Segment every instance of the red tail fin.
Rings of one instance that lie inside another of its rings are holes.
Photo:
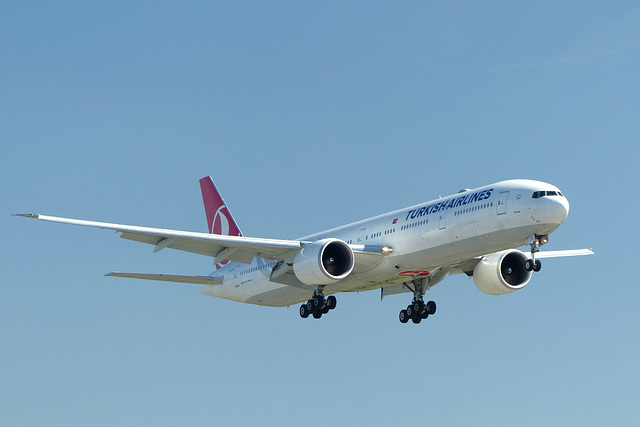
[[[234,219],[217,189],[211,177],[205,177],[200,180],[200,183],[205,209],[210,234],[228,235],[231,236],[243,236]]]
[[[214,234],[234,236],[243,236],[234,219],[217,189],[211,177],[205,177],[200,180],[201,189],[210,234]],[[217,270],[231,261],[225,260],[215,265]]]

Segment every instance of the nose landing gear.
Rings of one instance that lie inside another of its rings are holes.
[[[540,271],[541,267],[541,261],[535,259],[535,253],[540,252],[539,246],[540,246],[548,242],[548,236],[532,235],[527,241],[531,248],[531,258],[525,262],[525,269],[528,271],[532,271],[536,272]]]
[[[542,261],[533,259],[533,255],[531,259],[527,260],[525,263],[525,269],[528,271],[532,271],[536,272],[540,271],[541,267],[541,262]]]

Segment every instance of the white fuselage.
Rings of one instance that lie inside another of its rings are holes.
[[[391,249],[387,256],[372,255],[370,263],[357,264],[349,276],[325,287],[325,294],[349,291],[360,291],[392,286],[410,280],[414,274],[434,275],[439,269],[494,252],[523,246],[528,238],[534,235],[548,235],[560,226],[566,218],[569,208],[568,201],[555,186],[540,181],[524,180],[509,180],[462,192],[305,237],[299,240],[310,242],[329,237],[340,239],[352,245],[384,246]],[[255,257],[251,264],[231,263],[213,273],[211,277],[224,276],[223,284],[207,286],[203,293],[237,301],[270,306],[286,306],[308,300],[314,291],[312,286],[291,286],[269,280],[275,261]],[[436,280],[442,280],[446,273]]]

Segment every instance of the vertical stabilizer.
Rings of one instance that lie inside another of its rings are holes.
[[[202,195],[210,234],[234,236],[243,236],[234,219],[217,189],[211,177],[205,177],[200,180]]]
[[[202,194],[207,220],[209,231],[212,234],[235,236],[242,236],[242,233],[217,189],[211,177],[205,177],[200,180]],[[216,264],[216,269],[219,269],[230,262],[229,260],[224,260]]]

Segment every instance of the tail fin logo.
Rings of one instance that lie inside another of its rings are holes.
[[[230,233],[231,229],[230,224],[233,220],[230,218],[230,214],[226,206],[227,205],[222,205],[215,213],[211,227],[211,233],[221,235],[231,235]]]
[[[243,236],[227,206],[212,180],[211,177],[203,177],[200,181],[201,190],[210,234],[230,236]],[[216,270],[232,262],[228,260],[223,260],[216,264]]]
[[[241,235],[240,231],[234,226],[232,230],[231,224],[234,224],[233,218],[231,217],[226,205],[221,205],[218,209],[215,214],[210,228],[212,234],[227,235],[235,235],[233,236]],[[230,260],[224,260],[216,264],[215,263],[216,271],[220,269],[231,262]]]
[[[234,236],[243,236],[226,204],[210,177],[205,177],[200,180],[202,195],[210,234]]]
[[[227,260],[225,260],[220,262],[216,264],[215,265],[217,271],[226,265],[232,262],[233,261]]]

